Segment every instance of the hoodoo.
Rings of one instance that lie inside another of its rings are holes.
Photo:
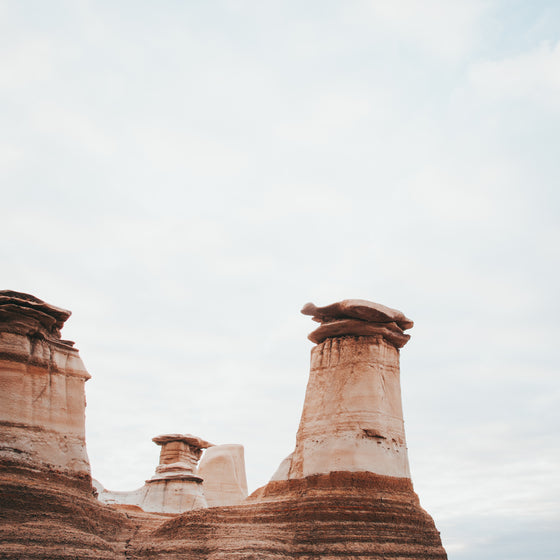
[[[324,307],[307,304],[302,311],[322,324],[308,337],[317,344],[311,351],[311,370],[295,450],[281,465],[268,484],[251,495],[245,503],[233,508],[214,508],[187,513],[163,525],[155,534],[157,542],[143,550],[147,558],[175,558],[178,552],[193,559],[213,558],[314,559],[356,559],[443,560],[447,558],[432,518],[421,508],[410,478],[403,423],[399,374],[399,350],[410,338],[403,332],[414,324],[400,312],[381,305],[361,300],[347,300]]]
[[[29,294],[5,290],[0,293],[0,556],[7,559],[72,558],[81,560],[118,558],[128,535],[133,528],[125,516],[102,505],[93,497],[89,463],[85,442],[85,383],[90,377],[73,342],[63,340],[60,332],[70,312],[51,305]]]
[[[61,328],[71,313],[63,309],[50,305],[31,295],[3,289],[0,293],[0,422],[1,433],[0,462],[43,471],[54,471],[61,475],[71,477],[75,483],[91,488],[90,467],[85,444],[85,383],[90,377],[72,342],[61,339]]]
[[[302,312],[322,324],[308,336],[317,345],[312,349],[310,376],[294,454],[284,466],[285,472],[279,473],[276,479],[297,479],[316,474],[335,472],[369,472],[392,477],[409,478],[410,474],[406,447],[400,388],[399,349],[411,338],[402,332],[414,324],[400,312],[381,305],[361,300],[346,300],[326,307],[317,307],[312,304],[305,305]]]
[[[165,560],[280,559],[443,560],[447,558],[432,518],[421,507],[410,478],[400,392],[399,351],[410,338],[404,331],[414,326],[401,312],[364,300],[347,300],[323,307],[307,304],[301,311],[321,324],[308,336],[313,343],[310,374],[294,451],[281,465],[268,484],[244,499],[247,494],[242,446],[233,445],[214,446],[190,434],[170,434],[153,438],[161,447],[160,462],[153,477],[138,491],[113,493],[97,487],[104,504],[94,498],[84,440],[84,383],[89,377],[73,344],[61,339],[60,330],[69,313],[26,294],[5,291],[0,293],[0,535],[3,558],[46,558],[123,560],[127,558]],[[207,453],[197,471],[197,463],[205,448]]]
[[[204,449],[212,447],[211,443],[190,434],[165,434],[153,438],[152,441],[161,447],[159,464],[154,475],[141,488],[129,492],[123,491],[108,491],[96,480],[95,484],[99,499],[104,503],[118,506],[129,505],[137,506],[146,512],[169,513],[177,514],[196,509],[208,507],[203,491],[202,480],[197,471],[197,464]]]

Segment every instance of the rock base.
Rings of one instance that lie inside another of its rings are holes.
[[[138,543],[131,558],[142,559],[154,558],[170,560],[188,558],[193,560],[258,559],[354,559],[445,560],[447,556],[442,546],[440,537],[432,519],[420,506],[409,479],[379,476],[371,473],[353,473],[342,472],[311,476],[305,479],[273,482],[252,494],[246,503],[236,507],[223,507],[186,513],[165,523],[153,533],[151,543]]]

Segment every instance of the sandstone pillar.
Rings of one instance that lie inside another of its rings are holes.
[[[344,560],[350,559],[447,560],[440,536],[432,519],[421,507],[410,478],[403,424],[399,376],[399,350],[409,338],[403,331],[413,325],[402,313],[377,304],[358,300],[349,300],[321,308],[308,304],[302,310],[322,324],[309,336],[317,345],[312,351],[310,376],[294,453],[286,459],[268,484],[257,490],[240,505],[230,508],[210,508],[201,513],[186,514],[160,528],[157,537],[174,539],[178,545],[166,548],[174,554],[194,559],[211,558],[294,558]],[[155,557],[160,549],[155,545],[144,557]]]
[[[160,457],[160,462],[153,477],[146,481],[146,493],[140,506],[146,512],[180,513],[185,511],[207,507],[207,503],[203,493],[202,478],[197,475],[197,464],[204,449],[213,445],[191,434],[168,434],[153,438],[154,443],[161,446]]]
[[[91,488],[90,467],[85,444],[85,383],[90,377],[73,342],[62,340],[60,331],[70,312],[48,304],[33,296],[3,289],[0,293],[0,462],[6,467],[28,468],[34,471],[48,471],[51,476],[69,476]]]
[[[167,434],[152,438],[155,443],[161,446],[159,464],[153,477],[145,482],[144,486],[136,490],[130,491],[113,491],[105,489],[98,481],[94,481],[99,501],[108,504],[137,506],[147,512],[168,513],[182,513],[186,511],[208,507],[203,491],[202,478],[197,471],[197,464],[204,449],[214,445],[198,437],[188,434]]]
[[[403,331],[414,324],[401,313],[384,306],[361,300],[347,300],[325,307],[317,307],[309,303],[301,311],[322,324],[308,337],[318,345],[312,349],[310,375],[294,453],[282,465],[272,480],[299,479],[313,475],[334,472],[366,472],[401,478],[410,478],[401,401],[399,359],[399,349],[410,339]]]

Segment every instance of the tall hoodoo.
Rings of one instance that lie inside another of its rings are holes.
[[[80,480],[91,489],[90,467],[85,444],[85,383],[90,377],[73,342],[61,340],[61,329],[71,313],[49,304],[31,295],[2,289],[0,296],[0,460],[3,464],[12,464],[37,470],[46,470]]]
[[[306,304],[301,311],[322,324],[308,336],[317,345],[312,349],[310,375],[294,452],[275,476],[274,480],[303,478],[311,475],[342,471],[351,472],[371,472],[380,475],[403,478],[410,477],[404,429],[400,385],[399,350],[411,338],[403,332],[414,324],[399,311],[374,303],[362,300],[345,300],[325,307]]]
[[[421,507],[410,478],[404,432],[399,379],[399,350],[410,338],[404,331],[414,325],[401,312],[363,300],[347,300],[324,307],[307,304],[302,311],[321,323],[309,337],[316,344],[311,353],[311,370],[294,452],[283,462],[269,483],[252,493],[245,502],[234,508],[209,508],[202,515],[191,512],[162,526],[157,537],[180,539],[183,556],[195,559],[223,557],[277,559],[297,558],[342,560],[352,558],[415,560],[443,560],[447,558],[433,520]],[[146,558],[153,558],[160,549],[146,549]]]
[[[25,293],[3,290],[0,294],[0,527],[1,557],[6,559],[73,558],[84,560],[121,558],[122,543],[133,528],[127,517],[99,503],[94,497],[85,440],[85,383],[90,377],[73,342],[62,340],[60,331],[71,313]]]
[[[302,312],[322,324],[308,336],[317,345],[312,349],[310,376],[289,478],[297,478],[335,471],[367,471],[387,476],[410,477],[404,430],[400,385],[399,349],[411,338],[403,332],[414,324],[400,312],[381,305],[361,300],[346,300],[326,307],[317,307],[312,304],[305,305]]]

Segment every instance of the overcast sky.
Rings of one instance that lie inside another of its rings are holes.
[[[250,491],[265,483],[294,445],[308,375],[311,321],[298,312],[307,300],[322,306],[344,298],[365,298],[399,309],[415,321],[411,342],[401,351],[403,401],[413,482],[423,505],[435,519],[451,560],[557,560],[560,547],[559,343],[560,227],[560,4],[556,1],[197,1],[0,1],[0,242],[2,287],[27,292],[74,312],[62,334],[75,342],[92,377],[87,384],[87,443],[94,476],[112,491],[137,488],[154,473],[159,451],[150,438],[165,432],[189,432],[216,443],[244,444]]]

